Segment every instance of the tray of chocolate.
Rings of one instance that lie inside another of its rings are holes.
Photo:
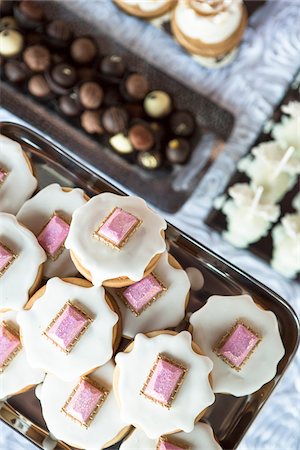
[[[126,196],[98,176],[90,165],[79,164],[67,153],[22,126],[5,123],[1,125],[0,156],[3,177],[0,189],[0,377],[1,419],[40,448],[92,450],[109,447],[122,450],[144,449],[205,450],[235,449],[281,378],[296,352],[299,341],[299,324],[295,313],[285,301],[267,288],[167,223],[140,198]]]
[[[232,115],[201,95],[192,91],[148,64],[139,57],[126,50],[106,35],[101,35],[97,29],[91,37],[91,27],[61,2],[55,2],[55,9],[51,2],[43,2],[41,6],[36,2],[4,2],[2,14],[9,15],[1,19],[0,49],[2,66],[2,79],[1,98],[2,106],[18,115],[22,110],[22,118],[58,142],[79,161],[83,159],[94,165],[95,161],[100,172],[164,210],[171,212],[178,210],[190,195],[204,173],[221,150],[232,129],[233,123]]]
[[[295,278],[299,280],[300,266],[298,247],[300,232],[300,199],[299,186],[300,164],[300,136],[299,131],[300,109],[300,71],[294,79],[283,100],[276,109],[271,119],[267,121],[255,144],[251,148],[249,154],[240,160],[237,166],[238,170],[230,181],[223,195],[216,199],[215,206],[205,222],[222,233],[225,239],[238,248],[247,248],[270,263],[273,268],[288,278]]]

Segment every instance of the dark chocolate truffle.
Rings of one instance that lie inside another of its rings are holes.
[[[150,117],[157,118],[162,118],[166,116],[171,112],[172,106],[172,102],[170,97],[168,93],[158,90],[156,90],[149,93],[146,97],[144,101],[144,108],[146,112]]]
[[[98,49],[93,39],[86,37],[81,37],[76,39],[72,42],[70,50],[71,56],[76,63],[81,64],[87,64],[93,61],[97,54]]]
[[[83,107],[87,109],[97,109],[101,106],[103,99],[103,95],[104,95],[102,87],[97,83],[95,82],[89,81],[91,82],[86,82],[82,84],[79,91],[79,95],[80,101]]]
[[[11,29],[7,29],[0,32],[0,55],[7,58],[12,57],[20,53],[23,47],[23,37],[21,33],[16,30]]]
[[[162,155],[157,151],[149,151],[145,152],[139,152],[137,156],[137,160],[140,165],[145,169],[149,170],[153,170],[157,169],[162,166],[163,161],[162,159]]]
[[[128,122],[128,114],[124,108],[116,106],[112,106],[106,110],[103,114],[102,119],[102,123],[106,131],[111,134],[116,134],[122,132],[127,128]]]
[[[151,149],[154,145],[155,141],[154,135],[152,131],[148,125],[146,124],[139,123],[132,126],[129,131],[128,136],[130,141],[135,149],[141,151],[147,151]]]
[[[166,156],[168,161],[174,164],[183,164],[186,162],[190,155],[190,146],[189,141],[183,138],[179,138],[177,139],[173,139],[168,142],[166,149]]]
[[[100,112],[99,110],[97,111],[84,111],[81,116],[80,119],[81,125],[86,132],[90,134],[102,134],[104,131],[101,122]]]
[[[170,126],[171,130],[176,136],[185,137],[192,135],[195,129],[195,120],[193,116],[190,112],[186,111],[177,111],[172,114],[170,118]]]
[[[73,94],[61,96],[59,99],[59,106],[61,111],[66,115],[72,117],[78,116],[79,115],[81,111],[81,106],[78,97],[75,93],[71,93]]]
[[[43,75],[39,74],[38,74],[31,77],[28,82],[28,89],[31,94],[35,96],[40,98],[47,97],[50,93],[50,89],[48,84],[46,80]]]
[[[58,63],[60,64],[55,65],[52,70],[51,72],[51,76],[54,82],[58,85],[64,88],[69,88],[73,87],[77,80],[77,76],[75,68],[69,64],[65,63]]]
[[[50,65],[51,60],[51,56],[49,50],[45,46],[39,45],[34,45],[26,48],[23,54],[23,59],[26,64],[32,71],[37,72],[42,72],[47,70]]]
[[[17,60],[9,60],[5,65],[4,69],[5,75],[10,82],[15,83],[20,83],[24,81],[27,77],[28,75],[28,71],[24,63]]]
[[[37,21],[42,21],[43,19],[44,14],[43,9],[39,3],[35,1],[25,0],[26,1],[21,1],[18,6],[19,9],[26,18]]]
[[[129,75],[125,81],[125,87],[126,91],[131,98],[135,100],[143,100],[149,91],[149,84],[146,78],[142,75],[137,73],[132,73],[134,74]]]
[[[100,71],[105,75],[120,78],[124,75],[125,69],[125,65],[123,60],[120,56],[114,55],[108,55],[101,60],[100,65]]]
[[[70,28],[66,22],[62,20],[54,20],[49,23],[46,28],[46,33],[48,37],[52,39],[52,43],[56,44],[59,46],[63,46],[67,44],[71,40],[72,36],[72,32]]]

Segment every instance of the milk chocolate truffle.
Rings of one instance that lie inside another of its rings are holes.
[[[28,70],[23,62],[21,62],[17,60],[10,60],[5,64],[4,69],[5,75],[10,82],[15,83],[20,83],[22,82],[27,78],[28,74]]]
[[[79,95],[80,101],[83,107],[87,109],[98,109],[102,103],[104,94],[102,88],[98,83],[90,81],[91,82],[86,82],[82,84],[79,90]]]
[[[21,33],[16,30],[11,29],[7,29],[0,32],[0,55],[7,58],[12,57],[20,53],[23,47],[23,37]]]
[[[53,20],[47,25],[46,30],[46,34],[50,43],[54,46],[59,48],[63,48],[68,45],[72,37],[72,32],[69,26],[65,21],[61,20]]]
[[[186,111],[176,111],[171,115],[170,120],[170,127],[173,134],[180,137],[186,137],[192,135],[195,129],[195,120],[193,116],[190,112]]]
[[[177,139],[173,139],[168,142],[166,149],[166,156],[167,160],[173,164],[183,164],[186,162],[190,155],[190,146],[189,141],[183,138],[179,138]]]
[[[23,59],[27,66],[34,72],[43,72],[47,70],[50,65],[51,60],[51,56],[49,50],[45,46],[39,45],[34,45],[26,48],[23,54]]]
[[[139,152],[137,156],[137,160],[140,165],[145,169],[149,170],[153,170],[157,169],[162,166],[162,155],[157,151],[151,151],[147,152]]]
[[[102,134],[104,131],[101,122],[100,111],[98,110],[96,111],[84,111],[81,116],[80,119],[81,125],[86,132],[90,134]]]
[[[71,45],[70,51],[72,59],[78,64],[83,64],[81,65],[87,64],[93,61],[97,54],[98,49],[93,39],[86,37],[81,37],[74,40]]]
[[[18,28],[16,20],[11,16],[5,16],[7,17],[2,17],[0,21],[0,32],[7,29],[16,29]]]
[[[149,91],[149,84],[145,76],[142,75],[137,73],[133,73],[126,78],[125,83],[125,88],[128,95],[134,100],[143,100]]]
[[[123,76],[126,68],[123,60],[121,56],[115,55],[108,55],[103,58],[100,63],[100,72],[105,75],[108,76],[120,78]]]
[[[23,28],[28,29],[33,29],[37,27],[43,23],[44,15],[43,9],[39,3],[36,1],[25,0],[27,1],[22,1],[15,6],[14,10],[14,14],[17,20]]]
[[[28,82],[28,89],[30,93],[34,96],[41,98],[49,97],[48,96],[51,92],[49,86],[44,76],[40,74],[36,74],[31,77]]]
[[[109,142],[113,149],[122,154],[129,154],[133,152],[134,150],[132,145],[128,137],[123,133],[119,133],[109,138]]]
[[[157,118],[161,118],[166,116],[170,113],[172,108],[172,104],[171,97],[165,91],[156,90],[149,93],[146,97],[144,101],[144,107],[145,111],[150,117]]]
[[[102,117],[102,123],[104,127],[107,132],[114,135],[123,132],[127,128],[128,122],[129,117],[127,112],[124,108],[116,106],[112,106],[105,111]]]
[[[131,143],[136,150],[143,151],[147,151],[151,149],[154,145],[155,141],[154,135],[151,129],[147,124],[140,123],[132,126],[129,131],[128,136]]]
[[[72,117],[74,117],[79,115],[81,111],[81,106],[78,97],[76,93],[71,93],[73,94],[61,96],[59,99],[59,107],[62,112],[67,116]]]

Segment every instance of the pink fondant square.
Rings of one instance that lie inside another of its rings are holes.
[[[185,446],[186,445],[175,444],[175,443],[165,439],[166,438],[161,438],[159,441],[157,448],[157,450],[189,450],[189,447]]]
[[[150,304],[161,295],[165,288],[162,284],[153,274],[149,274],[148,276],[124,289],[122,293],[124,301],[131,310],[137,315],[139,315]]]
[[[50,257],[55,258],[59,253],[62,248],[67,237],[69,232],[70,225],[66,222],[58,215],[54,214],[52,218],[50,219],[37,238],[39,243]]]
[[[5,323],[1,323],[0,328],[0,373],[4,369],[13,357],[18,349],[20,348],[21,343],[19,337],[8,328]]]
[[[12,262],[14,258],[14,254],[4,245],[0,243],[0,273],[5,271],[7,268]]]
[[[95,234],[100,238],[114,246],[118,248],[122,247],[130,236],[140,223],[140,220],[132,214],[118,207],[117,206],[110,214],[99,227]]]

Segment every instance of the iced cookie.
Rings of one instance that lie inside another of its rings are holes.
[[[0,311],[21,309],[26,303],[29,297],[36,289],[41,281],[42,275],[43,263],[46,259],[45,253],[39,244],[33,233],[20,224],[13,215],[5,213],[0,213]]]
[[[191,315],[190,321],[192,328],[193,339],[213,361],[212,382],[214,392],[231,394],[238,397],[250,394],[258,390],[266,383],[273,379],[276,373],[278,364],[285,352],[279,331],[276,316],[270,311],[266,311],[256,305],[252,298],[248,295],[232,296],[215,296],[209,298],[205,306]]]
[[[214,402],[214,395],[210,386],[209,375],[212,369],[212,361],[207,357],[202,355],[200,349],[192,341],[190,333],[186,331],[177,334],[173,332],[164,331],[149,333],[148,335],[138,334],[133,342],[123,352],[116,355],[116,368],[114,378],[114,390],[120,404],[122,417],[138,428],[142,429],[150,439],[158,439],[161,435],[173,433],[182,430],[189,433],[193,430],[195,421],[199,420],[206,408]]]
[[[103,366],[95,370],[87,376],[73,379],[69,381],[64,381],[51,374],[47,375],[43,384],[38,390],[37,394],[41,402],[43,416],[50,432],[57,438],[74,447],[86,450],[92,450],[106,448],[117,442],[125,436],[129,430],[128,422],[121,419],[118,406],[112,390],[112,383],[114,367],[114,363],[110,361]]]
[[[204,423],[197,423],[192,431],[188,433],[182,432],[167,436],[162,436],[155,440],[148,438],[146,434],[140,429],[135,429],[123,442],[120,447],[120,450],[190,450],[194,449],[201,450],[221,450],[221,448],[214,438],[213,431],[210,426]]]
[[[94,197],[74,212],[69,234],[65,243],[66,248],[70,249],[73,261],[80,273],[94,284],[98,286],[102,284],[111,287],[123,287],[141,279],[153,271],[166,247],[164,236],[164,231],[167,223],[157,214],[150,209],[141,198],[121,196],[109,193],[103,193]]]
[[[291,146],[294,147],[299,158],[300,150],[300,135],[299,131],[300,109],[300,102],[294,101],[290,101],[287,105],[282,105],[281,109],[283,113],[282,117],[280,122],[275,124],[272,133],[273,138],[277,140],[280,145],[284,150]]]
[[[39,192],[24,204],[17,215],[17,219],[35,234],[40,244],[44,249],[48,258],[44,268],[44,276],[48,278],[56,276],[66,277],[76,275],[77,271],[72,261],[68,250],[65,249],[64,243],[68,235],[73,212],[79,207],[85,204],[88,198],[81,189],[64,188],[57,184],[51,184]]]
[[[119,307],[121,313],[123,326],[123,336],[133,338],[137,333],[142,332],[144,333],[176,326],[184,317],[189,298],[190,283],[186,273],[172,256],[165,252],[160,259],[158,264],[153,272],[141,280],[125,288],[110,290]]]
[[[25,351],[21,343],[18,326],[16,322],[16,313],[12,311],[0,314],[0,399],[23,392],[24,392],[34,385],[40,383],[43,379],[45,374],[43,370],[31,368],[28,364]]]
[[[119,318],[112,301],[107,295],[102,287],[95,287],[85,280],[73,278],[62,280],[58,278],[52,278],[31,298],[26,306],[27,310],[18,312],[17,320],[22,330],[21,338],[27,353],[28,360],[31,366],[41,368],[63,379],[68,381],[91,371],[96,367],[104,364],[112,357],[113,351],[118,344],[121,333]]]
[[[13,214],[16,214],[27,199],[31,197],[37,186],[37,181],[33,174],[31,163],[28,157],[19,144],[3,135],[0,135],[0,212],[5,212]]]
[[[117,5],[127,13],[144,19],[152,19],[161,16],[171,10],[176,4],[177,0],[117,0],[113,0]]]

